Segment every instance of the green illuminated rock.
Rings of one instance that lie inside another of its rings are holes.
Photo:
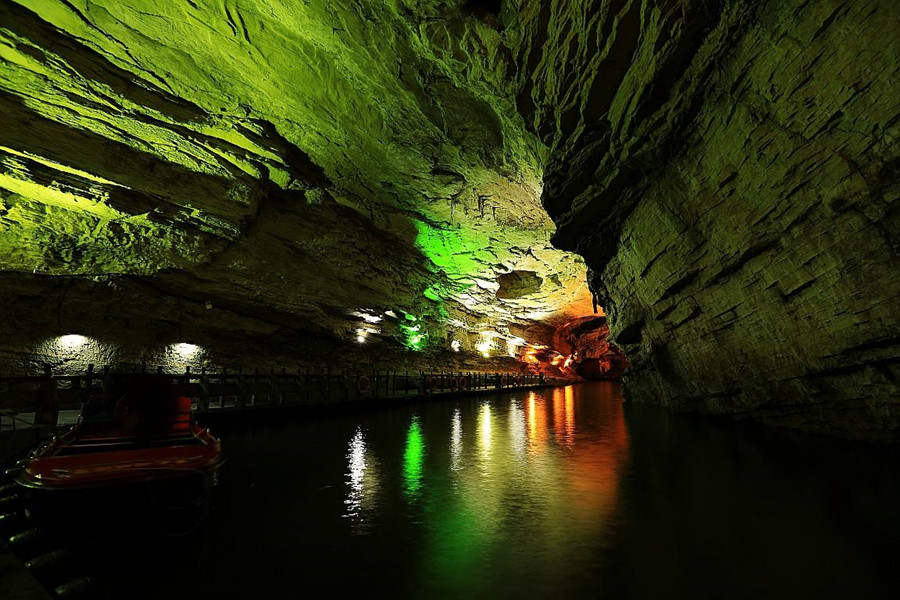
[[[208,346],[212,355],[365,363],[415,356],[438,365],[455,340],[468,352],[486,339],[499,354],[514,340],[545,341],[559,320],[592,312],[583,270],[634,366],[627,380],[630,397],[681,409],[755,416],[775,423],[860,437],[895,438],[900,427],[898,215],[898,3],[887,0],[761,0],[420,0],[19,0],[0,3],[0,305],[5,309],[0,364],[53,361],[45,339],[75,330],[100,339],[104,360],[183,340]]]
[[[584,308],[584,265],[550,246],[553,225],[539,203],[544,148],[515,110],[514,62],[497,16],[461,1],[336,3],[328,0],[248,0],[159,2],[155,0],[20,0],[0,4],[0,269],[9,272],[4,290],[8,305],[37,288],[46,290],[23,336],[65,333],[77,323],[45,313],[64,309],[51,299],[52,291],[71,283],[70,303],[84,288],[61,276],[78,276],[99,286],[96,314],[74,319],[84,329],[115,328],[116,316],[143,315],[149,329],[204,341],[204,332],[232,330],[353,341],[364,322],[348,313],[403,311],[423,318],[416,333],[383,321],[368,340],[387,337],[412,350],[447,349],[453,337],[470,349],[484,329],[508,336]],[[519,298],[497,301],[497,275],[522,269],[559,277]],[[150,290],[198,308],[201,323],[182,309],[172,314],[143,297]]]
[[[557,225],[556,244],[581,253],[592,271],[591,282],[611,320],[613,334],[635,365],[626,380],[629,397],[680,409],[754,416],[770,422],[857,437],[896,438],[900,429],[900,318],[900,287],[898,183],[900,116],[896,83],[900,70],[899,4],[890,1],[624,2],[525,0],[515,16],[521,39],[517,52],[523,86],[517,106],[552,150],[545,178],[544,203]]]

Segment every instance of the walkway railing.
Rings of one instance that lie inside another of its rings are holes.
[[[326,369],[308,369],[248,372],[223,370],[217,372],[193,371],[189,368],[180,373],[165,373],[160,367],[156,372],[178,388],[179,393],[191,398],[195,412],[202,414],[287,406],[322,405],[382,399],[396,399],[503,390],[523,389],[572,383],[568,380],[549,378],[539,374],[468,372],[422,372],[376,371],[368,373]],[[54,428],[75,422],[84,404],[104,393],[105,383],[110,376],[121,377],[147,373],[143,370],[132,373],[114,373],[107,368],[96,372],[91,364],[83,374],[0,377],[0,430]]]

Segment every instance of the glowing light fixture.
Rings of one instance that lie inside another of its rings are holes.
[[[461,342],[458,340],[453,340],[451,343],[451,349],[455,352],[459,352],[461,347]]]
[[[195,358],[200,353],[201,349],[199,346],[189,343],[177,343],[170,346],[171,350],[179,359],[188,360]]]
[[[76,334],[69,334],[56,338],[56,344],[60,347],[69,350],[76,350],[89,343],[90,339],[84,336]]]
[[[524,339],[517,337],[513,337],[507,340],[507,351],[510,357],[516,358],[518,347],[525,343]]]
[[[494,334],[491,332],[482,332],[482,338],[480,342],[476,345],[476,349],[486,358],[490,356],[490,349],[493,344],[493,340]]]
[[[418,319],[413,315],[405,314],[405,321],[398,323],[398,326],[405,336],[404,343],[408,350],[421,351],[425,345],[428,335],[426,332],[420,332],[422,326],[418,323],[412,325],[406,322],[414,322]]]
[[[378,323],[382,321],[383,317],[361,309],[350,313],[353,316],[359,317],[368,323]]]
[[[356,341],[359,343],[365,343],[367,339],[370,334],[377,334],[381,332],[381,329],[375,327],[368,326],[364,327],[356,328]]]

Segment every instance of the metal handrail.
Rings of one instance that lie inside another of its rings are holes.
[[[420,372],[378,371],[364,373],[355,371],[324,369],[298,369],[290,373],[284,368],[266,373],[257,370],[247,373],[240,370],[193,371],[187,366],[182,373],[165,373],[161,367],[155,372],[169,379],[173,386],[183,386],[182,393],[192,398],[195,411],[203,413],[227,408],[336,403],[343,401],[422,397],[494,390],[509,390],[572,383],[569,379],[553,378],[533,373],[489,372]],[[0,376],[0,408],[13,403],[17,413],[34,412],[43,416],[42,424],[51,425],[52,413],[62,410],[79,410],[89,399],[103,393],[104,381],[113,372],[107,367],[98,372],[90,365],[84,374],[47,374],[38,376]],[[146,369],[138,372],[114,373],[118,377],[146,374]]]

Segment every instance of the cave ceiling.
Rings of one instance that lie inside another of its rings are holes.
[[[486,331],[510,339],[592,309],[582,259],[551,247],[553,224],[541,206],[542,171],[548,150],[526,127],[515,106],[514,34],[493,2],[382,0],[20,0],[1,2],[0,11],[0,270],[49,277],[74,277],[121,289],[144,286],[235,315],[348,338],[386,314],[418,324],[389,334],[417,348],[445,345],[459,336],[470,349]]]

